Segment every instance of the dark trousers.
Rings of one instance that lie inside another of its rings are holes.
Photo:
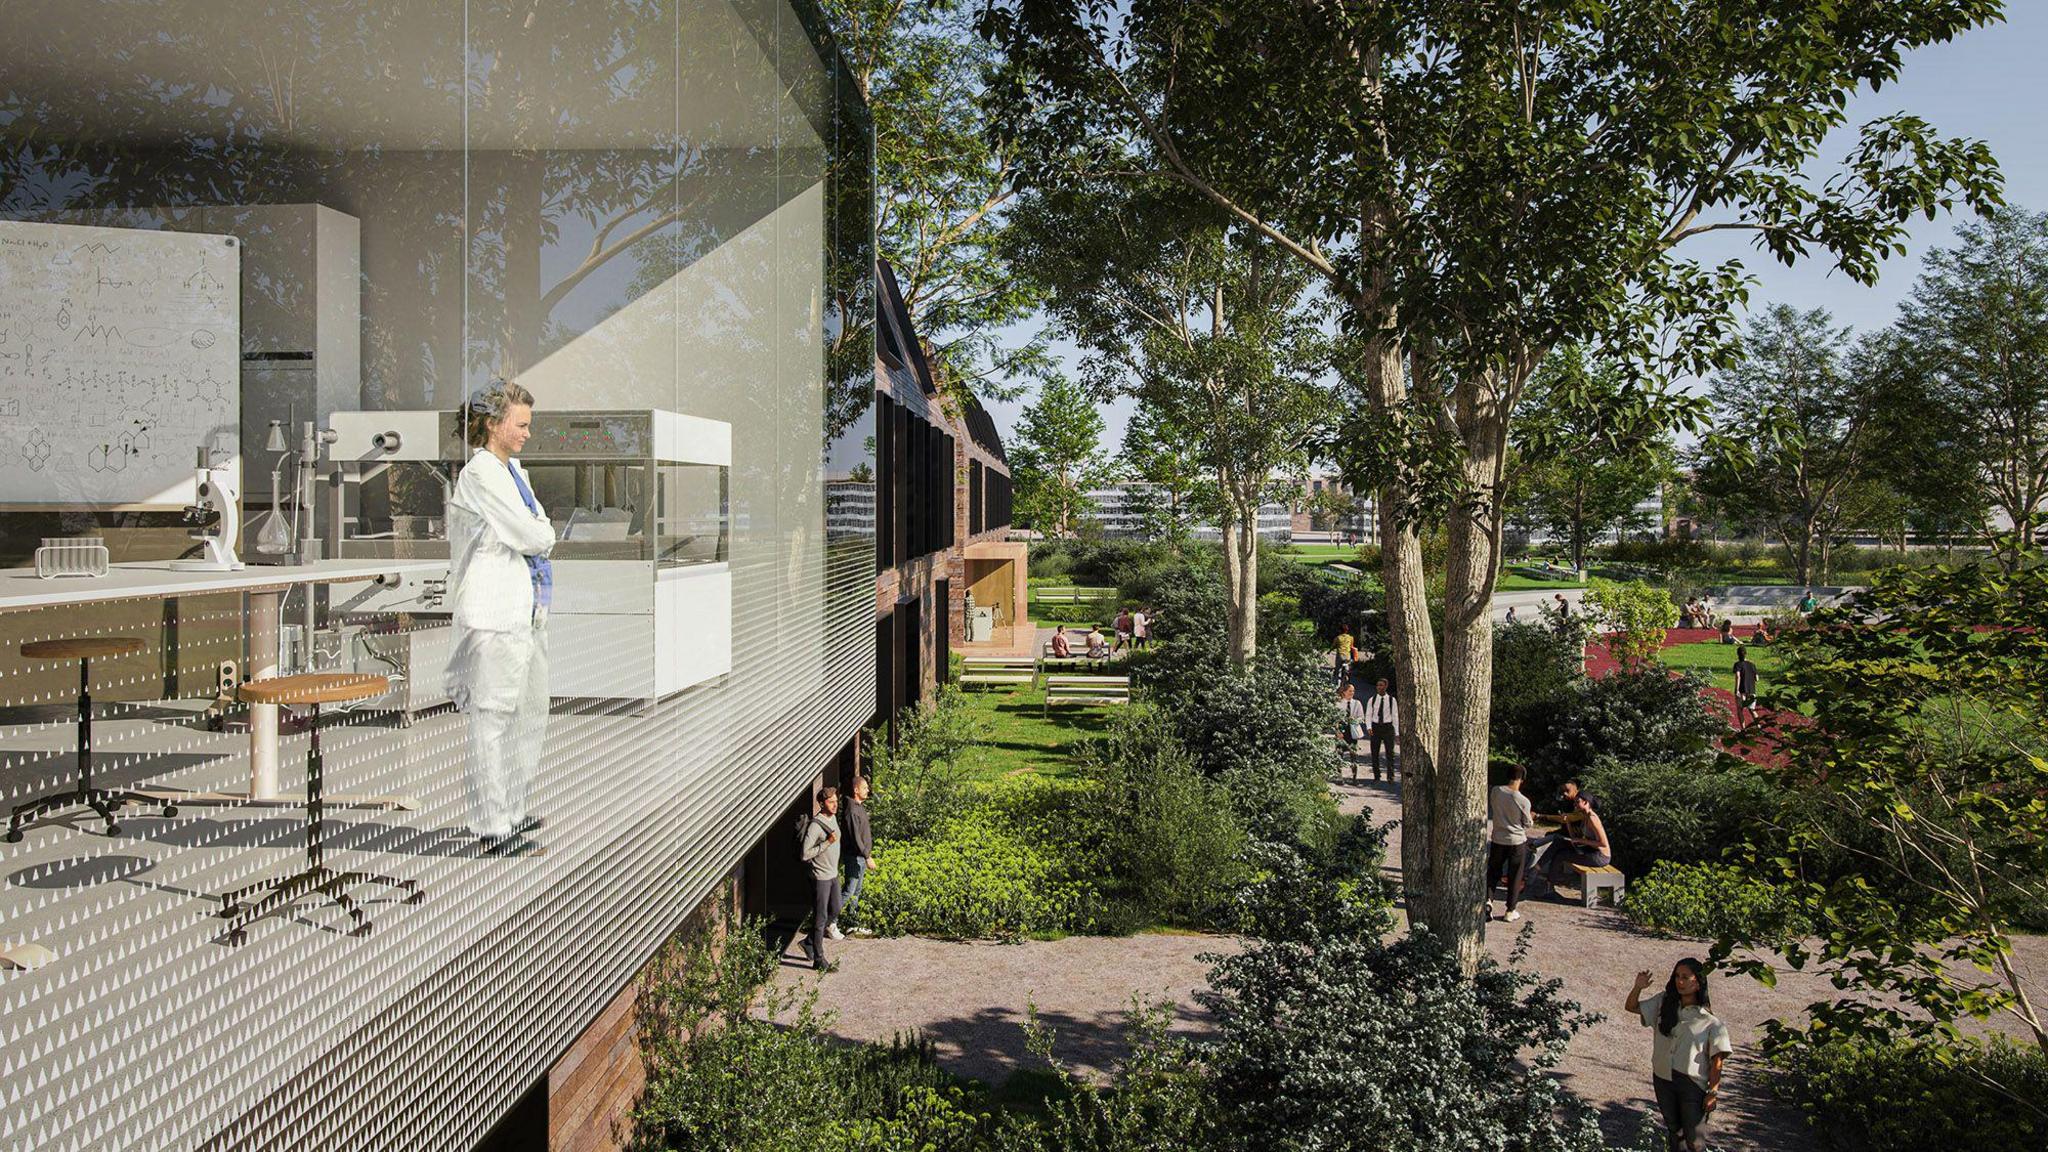
[[[1675,1073],[1670,1079],[1655,1078],[1655,1096],[1667,1130],[1666,1140],[1669,1152],[1705,1152],[1707,1120],[1704,1089],[1689,1076]]]
[[[1398,750],[1393,724],[1384,722],[1370,725],[1369,745],[1374,778],[1381,779],[1384,765],[1385,779],[1392,779],[1398,760]]]
[[[1516,909],[1526,873],[1528,860],[1528,843],[1506,845],[1489,843],[1489,853],[1487,873],[1487,890],[1489,894],[1494,886],[1505,876],[1507,884],[1506,909],[1511,912]]]
[[[826,926],[837,919],[841,904],[839,881],[837,877],[820,878],[814,877],[814,908],[805,945],[805,952],[814,965],[822,968],[826,962],[824,947]]]
[[[1561,843],[1552,847],[1545,857],[1545,876],[1552,889],[1572,875],[1571,868],[1574,864],[1590,867],[1602,867],[1613,863],[1610,856],[1587,847],[1565,843]]]

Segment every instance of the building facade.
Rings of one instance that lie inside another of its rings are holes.
[[[878,540],[875,596],[877,723],[882,724],[929,696],[947,678],[951,653],[1002,648],[1016,632],[1030,633],[1024,593],[1025,545],[1007,543],[1011,501],[1009,468],[993,421],[976,400],[943,395],[891,266],[883,260],[877,266],[877,410],[880,429],[875,506]]]
[[[1107,537],[1121,539],[1150,539],[1158,534],[1168,496],[1158,485],[1143,481],[1121,481],[1089,490],[1084,495],[1095,506],[1086,518]],[[1286,542],[1292,539],[1295,529],[1294,513],[1287,503],[1272,502],[1260,505],[1256,531],[1260,537],[1276,542]],[[1193,538],[1206,541],[1220,541],[1221,532],[1213,523],[1195,522],[1189,527]]]
[[[7,810],[76,786],[84,709],[98,786],[133,790],[112,821],[79,804],[16,822],[0,874],[0,1147],[65,1150],[594,1148],[615,1146],[639,1076],[631,1026],[635,975],[691,918],[719,905],[773,915],[802,901],[787,831],[816,788],[845,774],[875,707],[876,526],[901,510],[876,492],[874,446],[897,447],[876,412],[871,125],[811,0],[478,0],[409,5],[383,0],[16,0],[0,8],[0,335],[0,551],[0,786]],[[538,748],[530,853],[488,855],[472,832],[473,715],[450,710],[449,486],[467,457],[454,423],[494,380],[521,384],[537,398],[526,475],[554,535],[548,706],[521,713]],[[354,888],[355,912],[314,897],[229,934],[234,891],[291,874],[323,861],[407,885]],[[302,712],[241,700],[251,675],[324,671],[379,678],[380,695],[325,708],[316,762]],[[21,582],[44,537],[98,536],[107,574]],[[309,805],[310,771],[324,762],[325,806]],[[206,568],[223,546],[250,566]]]

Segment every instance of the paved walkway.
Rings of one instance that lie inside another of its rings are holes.
[[[1122,1021],[1134,995],[1176,1002],[1175,1031],[1195,1035],[1207,1029],[1207,1014],[1191,1001],[1207,974],[1199,955],[1237,947],[1228,937],[1145,935],[1129,938],[1082,937],[1011,945],[943,942],[915,938],[848,940],[830,945],[841,969],[818,980],[820,1007],[838,1014],[831,1033],[849,1040],[885,1042],[898,1033],[919,1029],[932,1038],[943,1065],[992,1084],[1033,1063],[1023,1038],[1030,1005],[1057,1034],[1056,1055],[1071,1068],[1101,1080],[1123,1051]],[[1648,1066],[1649,1034],[1622,1006],[1636,970],[1651,970],[1659,985],[1680,956],[1704,956],[1706,943],[1660,939],[1640,932],[1617,912],[1550,900],[1528,900],[1521,924],[1492,923],[1485,943],[1490,954],[1505,961],[1524,927],[1531,928],[1527,965],[1563,983],[1566,996],[1607,1017],[1574,1037],[1560,1071],[1565,1084],[1597,1109],[1611,1138],[1627,1138],[1652,1108]],[[1716,977],[1711,984],[1715,1011],[1728,1025],[1735,1045],[1713,1134],[1716,1152],[1802,1152],[1816,1147],[1797,1112],[1775,1101],[1754,1050],[1766,1018],[1799,1014],[1803,1005],[1837,995],[1824,978],[1782,970],[1774,990],[1743,977]],[[1399,821],[1399,789],[1391,784],[1341,782],[1332,786],[1343,810]],[[2028,971],[2048,972],[2048,937],[2026,937],[2017,943]],[[1388,876],[1398,878],[1399,824],[1389,844]],[[785,981],[807,980],[811,971],[790,964],[782,970]]]

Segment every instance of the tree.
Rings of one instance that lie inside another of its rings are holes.
[[[1123,9],[1101,0],[1002,0],[982,20],[1007,57],[995,97],[1000,131],[1028,145],[1025,180],[1060,182],[1079,152],[1136,181],[1176,181],[1311,271],[1338,306],[1355,347],[1345,366],[1375,432],[1356,460],[1355,487],[1375,489],[1407,766],[1403,867],[1410,916],[1476,966],[1484,927],[1484,861],[1478,850],[1486,784],[1492,593],[1497,579],[1510,420],[1536,367],[1553,347],[1594,340],[1655,373],[1720,366],[1745,285],[1739,260],[1706,269],[1680,251],[1688,238],[1738,230],[1782,262],[1819,252],[1852,279],[1870,281],[1914,214],[1995,201],[1999,182],[1988,149],[1901,114],[1866,123],[1837,173],[1812,164],[1852,92],[1895,79],[1909,48],[1946,39],[1999,15],[1998,0],[1900,0],[1877,7],[1824,0],[1678,0],[1652,5],[1543,0],[1481,5],[1405,0],[1356,5],[1166,4]],[[1440,521],[1448,535],[1441,637],[1431,623],[1419,536]]]
[[[2014,923],[2048,906],[2048,605],[2048,572],[2035,553],[2018,552],[2023,563],[2012,573],[1981,562],[1960,568],[1891,569],[1843,608],[1826,610],[1787,639],[1774,707],[1803,709],[1813,722],[1780,728],[1782,809],[1766,821],[1780,838],[1758,861],[1778,873],[1813,922],[1818,944],[1789,946],[1785,957],[1794,969],[1814,963],[1847,995],[1809,1007],[1815,1028],[1837,1033],[1953,1039],[1957,1020],[2003,1015],[2021,1023],[2048,1056],[2048,1023],[2036,984],[2013,953]],[[1797,1031],[1778,1026],[1770,1039],[1779,1045],[1797,1039]],[[1768,966],[1751,959],[1743,966],[1768,979]]]
[[[1779,303],[1752,321],[1739,365],[1715,375],[1710,387],[1716,426],[1726,438],[1704,446],[1697,463],[1699,489],[1727,519],[1775,536],[1792,556],[1796,583],[1812,583],[1817,570],[1825,579],[1827,549],[1875,494],[1863,483],[1879,448],[1874,426],[1881,347],[1867,340],[1851,356],[1849,331],[1835,326],[1824,308],[1803,312]]]
[[[1126,183],[1095,177],[1031,193],[1015,213],[1017,261],[1026,274],[1047,287],[1049,311],[1061,331],[1089,353],[1088,376],[1097,396],[1130,395],[1164,428],[1179,433],[1183,450],[1202,467],[1221,530],[1229,611],[1227,633],[1231,662],[1240,669],[1257,652],[1258,516],[1276,473],[1305,469],[1331,410],[1330,392],[1316,380],[1326,342],[1307,300],[1308,275],[1258,234],[1229,224],[1167,182]]]
[[[1136,479],[1146,484],[1143,515],[1147,537],[1167,542],[1177,549],[1189,537],[1198,518],[1213,514],[1216,502],[1201,467],[1188,448],[1186,436],[1154,408],[1140,407],[1127,422],[1119,462]]]
[[[1914,377],[1920,382],[1928,410],[1951,427],[1967,430],[1937,467],[1939,473],[1962,478],[1981,493],[1976,501],[1996,507],[2010,526],[2009,541],[2023,551],[2033,548],[2041,531],[2038,519],[2048,505],[2048,215],[2008,206],[1982,224],[1961,227],[1956,247],[1931,251],[1897,325]]]
[[[1105,480],[1108,472],[1098,443],[1106,422],[1087,393],[1065,376],[1054,375],[1042,382],[1037,399],[1023,410],[1012,452],[1015,506],[1018,518],[1049,536],[1070,536],[1078,520],[1094,506],[1085,493]]]
[[[1007,210],[1015,195],[1013,157],[1003,143],[983,131],[982,95],[991,62],[991,47],[973,33],[960,0],[826,0],[824,5],[854,85],[870,106],[875,124],[876,238],[897,273],[900,289],[942,387],[1006,398],[1016,395],[1010,382],[1045,363],[1042,340],[1008,348],[996,337],[999,330],[1029,314],[1038,302],[1032,286],[1009,269],[1003,245]]]
[[[1312,526],[1321,531],[1337,531],[1346,529],[1348,522],[1359,513],[1359,501],[1348,490],[1336,485],[1330,485],[1310,496],[1306,502]]]
[[[1568,543],[1575,568],[1584,569],[1587,550],[1593,540],[1624,523],[1642,500],[1653,494],[1672,471],[1671,429],[1677,417],[1693,408],[1692,400],[1642,388],[1618,363],[1591,358],[1576,344],[1553,352],[1532,380],[1513,442],[1515,468],[1511,474],[1509,503],[1522,505],[1528,518]]]

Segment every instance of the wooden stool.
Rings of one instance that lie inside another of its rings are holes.
[[[310,706],[307,792],[307,867],[293,874],[245,887],[223,897],[221,915],[231,921],[226,937],[228,944],[243,944],[248,925],[284,910],[306,895],[325,895],[348,913],[354,925],[350,935],[367,936],[372,927],[365,913],[347,893],[347,889],[358,884],[379,884],[407,891],[406,903],[418,903],[424,896],[417,882],[364,872],[338,872],[323,863],[324,820],[322,758],[320,747],[320,705],[369,699],[389,692],[389,682],[385,676],[349,673],[310,673],[257,680],[242,684],[237,695],[244,703]],[[260,893],[254,904],[244,902]]]
[[[119,833],[117,814],[125,804],[162,805],[162,816],[175,816],[175,805],[133,790],[95,788],[92,781],[91,698],[89,694],[89,667],[91,658],[130,654],[145,649],[145,640],[132,637],[87,637],[22,643],[19,653],[30,660],[79,660],[80,684],[78,703],[78,779],[74,790],[51,794],[14,807],[6,838],[10,842],[20,842],[24,823],[73,805],[93,808],[105,821],[108,835]]]

